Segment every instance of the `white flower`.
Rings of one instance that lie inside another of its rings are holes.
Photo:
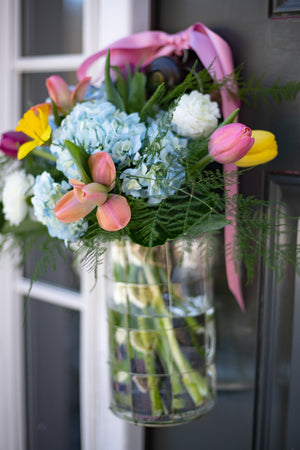
[[[189,94],[184,94],[181,98],[173,114],[172,124],[176,132],[180,135],[194,139],[201,137],[207,137],[217,126],[218,120],[221,116],[217,102],[212,102],[208,94],[202,94],[197,91],[193,91]]]
[[[31,188],[34,182],[34,178],[32,174],[28,174],[23,170],[19,170],[12,173],[6,178],[3,190],[2,198],[3,204],[3,209],[5,217],[11,224],[18,226],[21,222],[26,216],[29,211],[29,206],[26,200],[31,194]]]

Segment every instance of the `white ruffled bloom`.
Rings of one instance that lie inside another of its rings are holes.
[[[31,195],[31,188],[34,182],[34,177],[30,174],[26,174],[25,170],[19,170],[12,173],[7,177],[5,181],[2,195],[3,207],[5,218],[9,221],[11,225],[19,225],[29,212],[29,206],[27,202],[27,198]]]
[[[181,98],[173,114],[172,125],[177,133],[182,136],[194,139],[202,137],[206,137],[218,126],[218,120],[221,116],[217,102],[213,102],[208,94],[202,94],[197,91],[193,91],[189,94],[184,94]]]

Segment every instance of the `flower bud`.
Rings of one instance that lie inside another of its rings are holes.
[[[115,182],[116,175],[116,171],[114,163],[110,155],[107,152],[101,151],[97,152],[90,156],[88,162],[92,177],[93,181],[100,184],[107,186],[110,191],[113,187]]]
[[[48,91],[50,97],[56,105],[59,108],[64,111],[70,111],[70,103],[71,91],[68,85],[64,80],[64,79],[56,75],[54,75],[46,79],[46,87]]]
[[[108,194],[108,188],[105,186],[101,184],[93,182],[86,185],[81,189],[82,195],[81,197],[83,202],[89,203],[92,204],[99,206],[103,205],[106,202]]]
[[[269,162],[277,156],[278,152],[278,148],[276,140],[274,134],[268,131],[260,130],[252,130],[252,136],[255,140],[254,144],[245,156],[241,159],[234,163],[239,167],[250,167]]]
[[[25,134],[22,132],[13,131],[4,132],[1,138],[0,147],[1,151],[5,153],[8,156],[12,158],[17,158],[18,150],[21,145],[30,140],[30,137]]]
[[[234,163],[236,161],[240,159],[247,153],[254,143],[254,138],[251,137],[251,129],[240,123],[232,123],[219,128],[213,132],[209,139],[208,150],[211,157],[216,161],[222,164]]]
[[[83,203],[77,199],[74,193],[74,189],[65,193],[56,204],[54,210],[55,215],[58,220],[65,223],[70,223],[75,222],[86,216],[90,212],[94,209],[95,205],[92,205],[88,203]]]
[[[131,211],[127,201],[125,197],[117,195],[112,194],[109,198],[103,205],[98,207],[96,215],[100,227],[107,231],[116,231],[121,229],[125,227],[129,222],[131,218]]]

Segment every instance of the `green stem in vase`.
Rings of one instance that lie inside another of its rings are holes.
[[[160,416],[163,412],[164,409],[160,394],[159,385],[160,378],[156,375],[155,366],[155,355],[154,350],[156,346],[156,341],[153,337],[153,332],[146,331],[147,325],[145,322],[145,318],[139,316],[138,320],[140,327],[143,331],[140,332],[143,343],[145,350],[143,357],[144,358],[145,368],[147,373],[148,387],[150,397],[152,414],[154,416]]]
[[[153,303],[158,314],[162,316],[158,321],[162,330],[164,330],[166,338],[168,341],[174,361],[182,375],[183,382],[186,388],[196,405],[200,404],[203,400],[203,395],[207,395],[207,386],[205,378],[191,368],[189,363],[181,351],[175,334],[173,328],[172,322],[169,317],[164,317],[169,315],[162,296],[159,286],[155,285],[155,278],[153,273],[147,264],[145,264],[144,268],[147,279],[151,287],[153,294]]]
[[[130,360],[135,357],[133,348],[137,349],[144,362],[146,375],[135,374],[135,378],[146,378],[151,405],[151,413],[155,418],[167,414],[167,409],[171,408],[172,413],[183,409],[188,405],[187,393],[197,407],[201,404],[208,392],[206,377],[200,375],[191,365],[181,349],[173,324],[172,314],[165,302],[164,295],[164,286],[168,285],[169,308],[173,301],[173,287],[170,279],[165,280],[162,274],[164,265],[160,260],[152,259],[151,250],[144,248],[136,244],[131,245],[130,241],[125,241],[121,246],[121,257],[116,256],[115,280],[126,284],[126,317],[125,324],[128,330],[137,318],[136,329],[128,331],[128,353]],[[196,334],[200,326],[194,317],[185,317],[188,330],[194,333],[194,344],[199,347]],[[167,406],[165,398],[161,396],[163,382],[168,379],[171,385],[171,405]],[[164,368],[164,373],[157,373],[157,364],[159,360]],[[205,356],[201,347],[201,355]],[[129,318],[133,312],[132,320]],[[179,301],[179,306],[183,303]],[[192,326],[192,330],[188,329]]]
[[[171,353],[166,339],[165,339],[158,343],[157,350],[163,365],[165,367],[166,373],[170,377],[170,381],[172,389],[171,394],[171,408],[173,412],[184,408],[185,404],[184,399],[179,397],[183,395],[183,389],[184,389],[180,380],[180,375],[176,367],[171,360]]]

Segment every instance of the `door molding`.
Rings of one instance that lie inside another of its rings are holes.
[[[287,263],[283,267],[283,280],[276,280],[274,272],[266,269],[263,279],[263,292],[260,303],[260,313],[258,331],[258,356],[254,428],[255,449],[266,450],[272,450],[282,448],[296,448],[297,442],[291,443],[293,438],[289,430],[298,429],[291,425],[295,419],[289,411],[289,405],[293,398],[299,398],[299,392],[298,383],[294,382],[300,375],[300,361],[299,352],[296,351],[300,334],[296,324],[300,317],[299,288],[300,277],[296,274],[293,266]],[[300,174],[289,174],[272,173],[269,178],[268,188],[270,202],[284,203],[284,214],[294,217],[299,216],[300,210],[299,202],[300,190]],[[280,235],[271,237],[268,245],[273,246],[275,240],[283,244],[291,245],[299,249],[300,241],[300,232],[299,221],[280,219],[280,223],[286,231],[293,223],[298,223],[298,234],[285,232],[281,227]],[[274,263],[278,266],[279,262],[275,259]],[[271,211],[270,217],[274,216]],[[275,226],[279,225],[278,221]]]

